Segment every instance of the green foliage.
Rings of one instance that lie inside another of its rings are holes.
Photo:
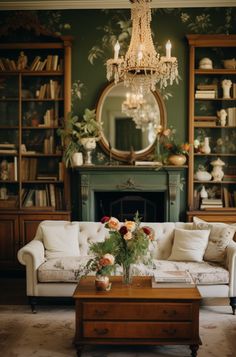
[[[96,114],[95,109],[91,110],[85,108],[85,112],[83,116],[83,120],[79,121],[77,121],[74,125],[78,139],[92,137],[98,138],[100,135],[102,128],[102,123],[98,122],[96,119]]]

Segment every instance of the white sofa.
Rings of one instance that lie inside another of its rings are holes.
[[[39,226],[34,239],[18,251],[18,258],[21,264],[26,265],[26,283],[27,295],[30,299],[32,311],[35,312],[37,298],[42,297],[71,297],[79,279],[75,272],[82,271],[89,258],[89,243],[104,240],[108,232],[102,223],[94,222],[42,221]],[[194,223],[180,223],[165,222],[163,223],[142,223],[152,227],[155,233],[154,241],[150,243],[149,253],[151,258],[151,264],[146,265],[142,264],[138,264],[134,266],[135,274],[146,275],[153,275],[156,269],[169,270],[188,270],[192,275],[196,283],[203,298],[212,297],[228,297],[234,313],[236,308],[236,243],[232,240],[232,234],[229,240],[227,234],[227,225],[222,223],[212,224],[206,227],[211,229],[210,234],[214,233],[216,226],[221,230],[220,243],[211,235],[207,244],[211,241],[214,246],[213,252],[210,252],[210,262],[203,257],[203,261],[191,261],[167,260],[173,252],[175,241],[175,235],[177,231],[184,234],[190,231],[191,243],[196,230],[206,228],[203,222],[203,226],[199,226]],[[58,249],[58,251],[53,251],[53,245],[57,244],[57,232],[70,232],[64,238],[64,242]],[[214,261],[214,249],[220,249],[221,258],[224,259],[220,262]],[[71,243],[71,239],[72,235],[76,235],[76,242]],[[222,244],[222,239],[227,244]],[[223,232],[226,236],[222,237]]]

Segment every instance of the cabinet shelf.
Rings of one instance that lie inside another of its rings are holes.
[[[210,212],[216,210],[216,208],[211,207],[206,209],[202,203],[200,193],[203,185],[209,196],[220,199],[222,207],[217,207],[217,217],[216,221],[227,220],[227,216],[225,212],[232,210],[230,219],[236,221],[236,109],[236,69],[231,69],[221,68],[223,61],[236,56],[236,37],[233,35],[187,35],[189,47],[189,144],[193,144],[200,142],[200,147],[189,152],[188,205],[190,209],[188,213],[189,220],[193,218],[194,213],[203,211],[208,213],[199,216],[211,219]],[[215,178],[219,175],[220,178],[223,175],[222,181],[197,181],[195,174],[202,167]],[[231,80],[230,98],[223,98],[223,94],[222,81],[225,79]],[[197,68],[200,62],[204,58],[211,58],[213,65],[217,68],[207,69],[203,69]],[[219,114],[222,108],[226,113],[226,126],[218,125],[220,122]],[[208,154],[201,153],[205,142],[209,142],[211,152]],[[224,163],[216,167],[210,164],[218,158]],[[207,98],[195,98],[197,97],[208,96]],[[208,98],[211,95],[217,98]],[[208,141],[205,139],[209,137]]]

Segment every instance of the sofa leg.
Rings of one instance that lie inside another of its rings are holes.
[[[233,312],[233,315],[235,315],[236,305],[236,297],[230,297],[230,304],[232,308]]]
[[[37,313],[36,307],[37,303],[37,298],[35,297],[29,297],[29,302],[31,306],[32,313],[35,313],[33,314]]]

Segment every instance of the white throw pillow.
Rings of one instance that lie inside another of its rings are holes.
[[[203,260],[203,256],[207,247],[210,230],[193,230],[175,229],[174,238],[171,255],[169,256],[168,260],[179,261],[193,261],[200,262]]]
[[[233,239],[236,230],[236,226],[226,224],[217,222],[213,223],[209,223],[197,217],[193,217],[193,229],[197,229],[197,230],[201,229],[205,230],[206,229],[210,229],[210,234],[208,244],[204,256],[204,260],[214,262],[223,263],[225,258],[226,249],[229,244]]]
[[[46,259],[56,258],[70,256],[76,256],[80,255],[78,240],[78,225],[75,223],[67,223],[63,226],[61,225],[57,226],[56,221],[54,226],[49,225],[41,226],[43,234],[43,242],[45,247],[46,253]]]

